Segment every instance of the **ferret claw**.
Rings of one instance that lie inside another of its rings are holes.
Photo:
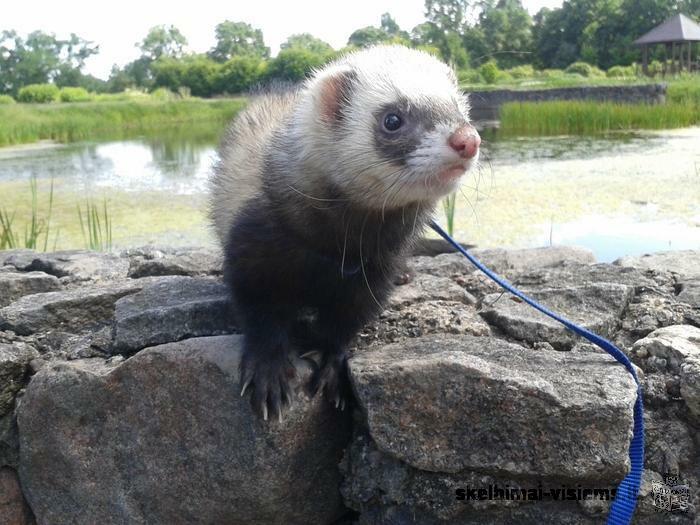
[[[240,395],[242,398],[244,395],[246,390],[250,384],[252,380],[252,378],[249,378],[243,385]]]

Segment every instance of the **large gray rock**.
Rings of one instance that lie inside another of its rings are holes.
[[[519,271],[555,267],[564,263],[572,263],[587,264],[596,262],[593,253],[583,248],[554,246],[548,247],[507,250],[503,249],[470,249],[471,253],[487,266],[498,273],[502,273],[515,270]],[[460,253],[440,254],[434,257],[420,256],[409,258],[409,265],[417,272],[431,274],[437,276],[448,277],[458,274],[467,274],[474,271],[474,266]]]
[[[43,293],[22,297],[10,305],[0,309],[0,329],[13,331],[22,335],[27,335],[42,331],[57,330],[73,332],[96,328],[110,321],[112,317],[116,301],[120,298],[141,289],[149,281],[135,280],[128,280],[114,284],[85,286],[70,290]]]
[[[674,325],[657,329],[644,338],[636,342],[631,349],[634,354],[647,362],[652,361],[653,368],[662,368],[674,373],[678,373],[683,362],[688,359],[700,358],[700,328],[689,325]]]
[[[188,337],[218,335],[231,332],[234,328],[229,305],[229,295],[225,286],[221,281],[210,278],[168,277],[158,279],[148,284],[139,292],[120,299],[116,302],[113,333],[113,352],[118,353],[134,351],[149,346],[176,341]]]
[[[619,323],[621,317],[633,294],[633,289],[627,286],[614,284],[596,284],[566,288],[547,288],[524,291],[540,303],[557,313],[605,337],[610,336]],[[505,293],[488,295],[483,300],[482,315],[488,322],[513,338],[531,343],[547,342],[558,349],[568,349],[579,339],[559,323],[531,307],[515,296]]]
[[[378,320],[365,327],[360,334],[358,339],[361,346],[391,343],[405,339],[419,337],[430,334],[442,333],[455,334],[467,334],[479,336],[487,336],[491,334],[490,326],[479,316],[474,307],[466,305],[460,302],[440,301],[431,300],[408,305],[397,310],[393,309],[387,310],[380,315]]]
[[[30,272],[0,271],[0,308],[8,305],[20,297],[36,293],[48,292],[58,290],[61,286],[60,281],[54,276],[41,272]]]
[[[345,453],[341,466],[344,477],[341,489],[346,505],[361,513],[356,525],[500,525],[506,523],[534,525],[592,525],[601,523],[600,514],[596,519],[587,516],[575,501],[535,501],[519,501],[514,499],[466,499],[466,490],[504,490],[561,490],[562,486],[577,488],[577,484],[563,480],[521,479],[470,471],[449,474],[416,469],[377,449],[376,444],[365,435],[356,435]],[[590,486],[605,490],[607,486],[598,482],[590,482]],[[457,499],[457,489],[465,490],[465,500]]]
[[[454,302],[462,302],[466,304],[475,304],[475,298],[460,286],[450,279],[445,277],[439,277],[428,274],[416,274],[412,281],[407,284],[395,288],[389,300],[389,307],[397,309],[417,302],[433,300],[438,300]]]
[[[100,281],[126,278],[129,267],[129,261],[116,254],[81,250],[58,251],[51,253],[39,253],[30,251],[18,250],[4,257],[4,264],[13,266],[19,270],[26,271],[41,271],[57,277],[65,277],[72,281]]]
[[[370,434],[381,450],[416,468],[429,471],[455,473],[467,468],[486,473],[526,476],[561,477],[575,479],[619,480],[626,473],[636,387],[626,370],[607,355],[590,353],[539,352],[492,338],[465,336],[430,336],[359,353],[349,361],[353,388],[365,414]]]
[[[669,271],[684,278],[700,277],[700,250],[679,250],[677,251],[661,252],[639,256],[629,256],[618,259],[613,264],[664,272]]]
[[[135,278],[150,276],[180,275],[189,276],[216,275],[221,274],[222,270],[223,257],[220,251],[202,248],[180,248],[174,249],[168,248],[145,247],[127,250],[123,255],[128,257],[130,262],[129,271],[129,276]]]
[[[543,247],[519,249],[475,249],[470,252],[485,265],[498,272],[505,272],[509,270],[524,270],[528,269],[554,267],[566,262],[574,262],[586,264],[596,262],[592,252],[584,248],[563,246]]]
[[[182,523],[199,524],[327,524],[342,512],[337,465],[348,437],[348,413],[335,410],[320,396],[310,401],[301,390],[296,403],[282,422],[264,422],[254,417],[247,398],[241,398],[237,371],[240,355],[240,336],[223,336],[188,340],[146,349],[115,367],[105,366],[103,360],[95,359],[48,365],[39,371],[28,387],[17,412],[20,431],[20,475],[24,491],[39,523],[64,524]],[[300,376],[308,379],[308,368]]]
[[[644,338],[634,344],[632,350],[635,356],[641,360],[643,367],[647,370],[667,372],[680,377],[679,392],[690,410],[695,416],[700,417],[700,328],[689,325],[675,325],[657,329]]]
[[[16,342],[18,343],[8,344],[0,343],[0,418],[8,413],[13,406],[14,398],[16,394],[24,385],[28,371],[29,362],[40,354],[35,349],[26,343]]]
[[[677,300],[693,306],[700,309],[700,278],[694,279],[685,280],[677,284],[679,292],[677,296]]]
[[[565,262],[556,266],[516,272],[509,272],[513,283],[520,287],[535,288],[560,288],[574,286],[592,285],[606,283],[619,284],[629,286],[636,290],[657,289],[661,288],[671,294],[674,286],[672,275],[668,272],[656,273],[637,268],[602,263],[598,264],[584,264],[576,262]]]

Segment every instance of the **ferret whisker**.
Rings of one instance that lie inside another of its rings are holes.
[[[317,201],[330,202],[347,202],[348,199],[331,199],[315,197],[307,194],[298,189],[291,185],[286,186],[304,197]],[[330,209],[328,208],[321,208],[324,209]]]

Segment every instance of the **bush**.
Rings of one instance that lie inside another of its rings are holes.
[[[480,83],[482,80],[481,76],[478,70],[468,69],[462,69],[457,71],[457,76],[459,84],[473,84]]]
[[[10,95],[6,95],[0,94],[0,105],[13,104],[15,103],[15,101]]]
[[[31,84],[20,89],[17,97],[19,102],[28,103],[47,103],[57,101],[59,97],[59,88],[52,84]]]
[[[495,61],[489,61],[480,66],[479,72],[484,81],[488,84],[494,84],[499,76],[499,70],[497,65]]]
[[[170,101],[175,99],[176,95],[168,89],[163,87],[160,87],[151,92],[151,97],[156,100],[161,101]]]
[[[59,97],[61,102],[84,102],[91,101],[93,97],[85,88],[79,87],[64,87],[60,89]]]
[[[578,74],[584,77],[602,76],[603,72],[598,68],[585,62],[574,62],[566,68],[565,72],[571,74]]]
[[[517,66],[507,70],[507,73],[514,79],[533,78],[535,75],[535,71],[532,65],[523,65]]]
[[[265,62],[254,56],[237,56],[224,63],[219,72],[216,82],[216,93],[223,93],[234,94],[243,92],[260,82],[266,71]]]
[[[613,66],[606,71],[606,76],[610,78],[615,78],[632,77],[636,76],[636,71],[634,66]]]
[[[284,81],[298,82],[304,79],[314,68],[318,68],[324,64],[328,59],[327,55],[316,54],[305,49],[295,48],[288,48],[280,51],[277,56],[268,65],[267,78]]]
[[[540,71],[536,72],[536,77],[544,79],[551,79],[564,78],[566,74],[563,70],[557,69],[545,69]]]
[[[208,57],[201,55],[194,55],[179,60],[164,58],[155,61],[152,66],[154,74],[154,86],[166,88],[173,92],[179,91],[181,87],[189,88],[192,95],[200,97],[208,97],[214,94],[215,90],[214,86],[218,76],[220,65]]]

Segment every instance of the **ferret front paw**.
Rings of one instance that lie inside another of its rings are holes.
[[[344,352],[329,354],[324,354],[321,365],[313,374],[310,387],[313,396],[322,391],[330,402],[337,408],[344,410],[345,406],[353,399],[349,382],[347,366],[347,354]]]
[[[296,369],[286,356],[271,358],[267,356],[262,356],[249,352],[245,352],[240,365],[240,371],[241,397],[250,390],[250,400],[253,411],[262,419],[267,420],[268,416],[275,417],[282,421],[283,410],[292,404],[294,392],[292,386],[292,381],[296,375]]]

